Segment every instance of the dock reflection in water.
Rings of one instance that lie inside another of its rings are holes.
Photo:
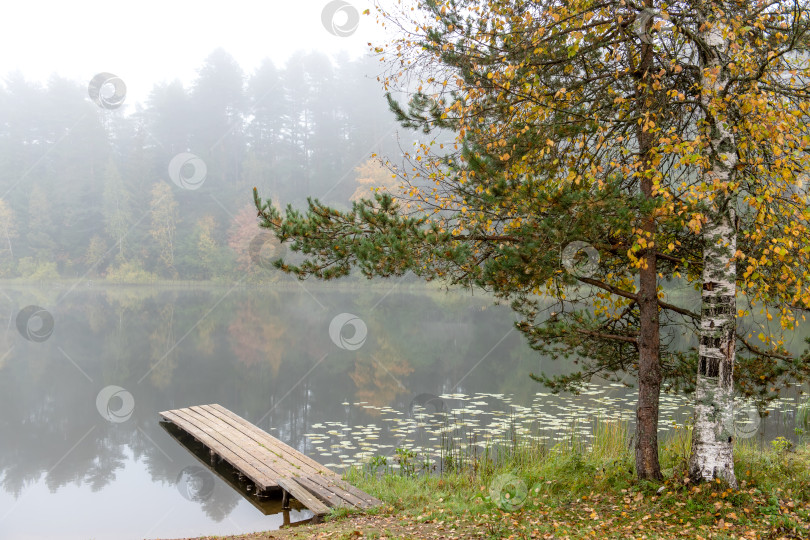
[[[290,527],[308,523],[312,520],[313,514],[295,499],[290,499],[288,507],[283,509],[281,489],[276,493],[258,493],[255,485],[237,470],[225,461],[211,456],[208,449],[201,443],[169,422],[160,422],[160,426],[192,455],[197,459],[201,467],[191,466],[182,470],[177,480],[179,489],[189,500],[203,502],[210,496],[214,485],[213,475],[217,476],[232,488],[264,515],[282,514],[283,526]]]

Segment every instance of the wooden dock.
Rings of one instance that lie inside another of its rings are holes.
[[[350,485],[334,472],[218,404],[210,404],[160,412],[160,416],[197,440],[208,448],[211,455],[224,460],[255,484],[257,492],[266,493],[282,490],[285,503],[290,495],[312,511],[316,521],[329,512],[332,507],[350,507],[365,509],[380,505],[381,501]]]

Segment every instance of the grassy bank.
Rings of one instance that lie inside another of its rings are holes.
[[[632,443],[624,423],[596,423],[591,445],[575,437],[550,447],[539,442],[514,440],[511,445],[489,452],[466,464],[448,457],[443,475],[420,474],[417,470],[418,457],[400,453],[392,460],[375,459],[364,468],[351,470],[346,476],[349,481],[384,501],[386,505],[364,516],[335,512],[326,523],[234,537],[253,540],[263,538],[399,538],[810,538],[810,444],[806,441],[795,446],[782,438],[762,449],[750,441],[740,441],[735,448],[735,460],[739,489],[732,489],[721,483],[694,485],[685,477],[690,437],[689,429],[678,429],[661,444],[660,455],[665,477],[663,484],[635,480]]]

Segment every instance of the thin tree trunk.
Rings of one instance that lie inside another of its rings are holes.
[[[10,239],[10,236],[8,232],[8,230],[6,227],[6,236],[8,247],[10,254],[10,258],[12,262],[14,258],[12,246]]]
[[[659,359],[660,343],[659,312],[657,294],[656,256],[651,248],[644,257],[645,268],[640,269],[639,308],[640,323],[639,346],[639,391],[636,420],[637,421],[635,455],[637,476],[641,478],[652,480],[662,480],[662,476],[659,463],[657,434],[659,413],[659,398],[662,378]],[[651,180],[646,180],[641,183],[646,195],[651,189]],[[645,232],[655,226],[651,217],[644,225]]]
[[[733,421],[731,414],[733,399],[733,370],[735,357],[736,305],[736,267],[735,263],[736,239],[734,193],[716,193],[702,233],[704,243],[702,304],[698,369],[695,401],[695,421],[692,439],[692,451],[689,463],[689,474],[693,481],[724,479],[733,487],[737,486],[733,463]],[[725,184],[731,180],[736,159],[735,137],[723,124],[708,116],[708,134],[711,142],[710,169],[706,173],[708,185]],[[701,32],[709,50],[702,55],[705,59],[703,88],[715,91],[728,84],[729,75],[721,62],[729,43],[722,37],[722,26],[717,22],[715,27]],[[717,70],[714,80],[708,80],[705,73]],[[708,106],[709,94],[703,93],[704,104]]]
[[[654,249],[647,249],[643,256],[643,266],[640,270],[638,303],[639,307],[640,324],[638,344],[639,348],[639,363],[638,376],[639,394],[637,406],[635,454],[637,477],[654,481],[663,479],[660,468],[657,435],[659,412],[659,400],[661,383],[659,311],[657,293],[657,263]],[[642,110],[646,110],[650,84],[647,80],[652,62],[652,45],[643,42],[640,69],[645,81],[644,88],[639,94]],[[644,171],[651,169],[650,152],[653,146],[653,135],[639,124],[637,135]],[[648,236],[647,241],[652,243],[656,228],[654,217],[650,215],[643,218],[642,229]],[[648,200],[653,197],[651,177],[643,175],[640,184],[643,196]],[[652,8],[652,0],[646,0],[647,7]]]

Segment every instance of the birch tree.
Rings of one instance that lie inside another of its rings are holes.
[[[176,272],[174,268],[175,240],[177,217],[177,204],[170,186],[163,182],[156,182],[151,190],[150,213],[150,225],[149,234],[155,242],[158,260],[164,271],[173,277]]]
[[[11,240],[17,237],[17,228],[15,215],[13,209],[2,199],[0,199],[0,242],[5,245],[0,249],[0,253],[7,250],[10,262],[14,260],[14,254]]]
[[[806,116],[808,103],[807,66],[785,78],[785,59],[808,48],[806,2],[696,2],[697,29],[695,40],[701,51],[699,56],[702,120],[702,182],[691,198],[705,203],[697,229],[703,240],[702,299],[698,371],[695,398],[695,419],[689,472],[694,481],[721,478],[736,488],[733,460],[734,428],[733,424],[734,372],[738,341],[761,361],[788,360],[791,356],[783,349],[779,331],[761,335],[763,341],[773,345],[769,351],[754,347],[748,339],[738,335],[737,317],[751,312],[737,309],[737,287],[752,305],[759,302],[781,311],[781,328],[794,328],[796,320],[792,308],[807,308],[807,251],[807,187],[796,189],[807,162],[808,130],[796,120]],[[778,282],[753,273],[757,265],[780,267]],[[743,276],[738,276],[737,261],[753,261]]]
[[[132,227],[133,217],[131,196],[114,162],[110,159],[105,166],[104,175],[104,187],[102,199],[102,211],[104,218],[105,231],[117,248],[117,260],[121,263],[126,261],[125,239]]]
[[[705,45],[702,56],[701,77],[701,103],[706,114],[706,136],[709,141],[708,158],[709,166],[705,173],[707,182],[714,186],[721,186],[708,206],[705,216],[706,223],[701,232],[704,241],[699,359],[695,397],[695,420],[693,432],[693,446],[689,467],[692,478],[710,480],[718,476],[736,487],[733,463],[733,438],[723,426],[727,423],[733,400],[733,370],[735,353],[736,309],[736,217],[733,201],[736,193],[727,187],[733,180],[733,170],[737,162],[736,138],[723,120],[712,116],[712,99],[728,86],[730,75],[727,68],[730,43],[727,26],[721,23],[712,24],[707,19],[708,13],[699,10],[700,38]]]

